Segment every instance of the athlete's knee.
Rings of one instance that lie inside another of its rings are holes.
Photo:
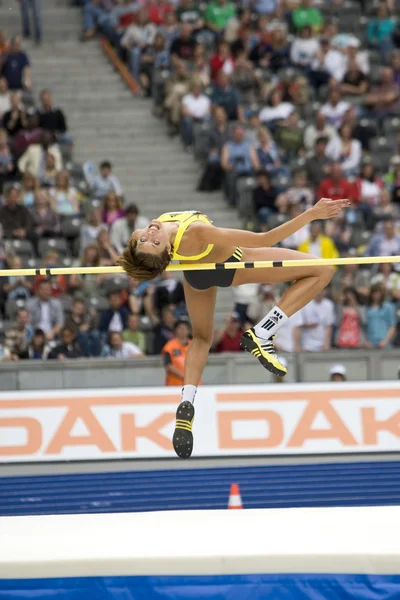
[[[211,347],[213,343],[213,334],[212,332],[208,333],[204,332],[193,331],[193,342],[197,342],[196,343],[205,347],[209,350]]]

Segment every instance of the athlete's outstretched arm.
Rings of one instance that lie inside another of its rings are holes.
[[[205,243],[209,243],[225,245],[237,245],[250,248],[267,247],[272,247],[293,234],[313,220],[328,219],[336,216],[340,213],[342,209],[347,207],[352,203],[348,200],[338,200],[334,201],[323,197],[317,204],[300,215],[289,221],[268,232],[262,233],[256,233],[242,230],[228,229],[206,226],[199,231],[199,234]]]

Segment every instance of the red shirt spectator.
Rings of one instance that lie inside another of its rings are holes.
[[[230,48],[228,42],[221,42],[218,46],[217,52],[210,58],[211,80],[215,80],[220,70],[224,68],[224,72],[228,75],[232,74],[233,68],[233,62],[230,53]]]
[[[243,333],[241,325],[239,314],[235,312],[230,314],[226,317],[224,329],[216,332],[214,348],[215,352],[241,352],[240,339]]]
[[[151,3],[148,7],[149,16],[149,20],[156,25],[160,25],[165,23],[165,15],[169,12],[173,11],[173,7],[169,4],[163,0],[159,0],[159,2],[155,3]]]
[[[357,187],[356,185],[343,177],[342,171],[340,163],[334,163],[331,168],[331,176],[322,180],[322,181],[318,187],[317,194],[317,198],[330,198],[334,200],[345,199],[349,199],[358,202],[359,198]]]

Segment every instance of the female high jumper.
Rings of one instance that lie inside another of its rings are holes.
[[[323,289],[329,284],[335,269],[330,266],[307,266],[284,268],[278,266],[274,268],[184,271],[184,289],[188,312],[191,321],[193,338],[186,356],[181,400],[176,413],[176,425],[173,437],[174,450],[180,458],[190,458],[193,448],[192,424],[194,417],[194,402],[198,384],[202,375],[213,339],[214,325],[214,311],[218,287],[228,287],[251,283],[269,283],[294,282],[285,292],[277,305],[255,326],[245,331],[241,339],[241,346],[257,358],[266,370],[283,377],[287,371],[276,355],[273,340],[278,328],[291,316],[307,304]],[[234,262],[277,261],[316,258],[310,255],[287,249],[273,247],[312,221],[334,217],[351,204],[348,200],[335,200],[323,198],[312,207],[291,220],[268,232],[260,233],[214,227],[207,216],[197,211],[189,211],[163,214],[144,229],[134,231],[118,263],[130,276],[140,281],[151,280],[162,274],[172,260],[184,263],[213,263]]]

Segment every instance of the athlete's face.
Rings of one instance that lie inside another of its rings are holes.
[[[166,249],[171,250],[171,245],[169,239],[168,231],[164,224],[156,220],[152,220],[145,229],[137,230],[134,232],[132,237],[137,241],[137,250],[143,252],[150,254],[160,254]]]

